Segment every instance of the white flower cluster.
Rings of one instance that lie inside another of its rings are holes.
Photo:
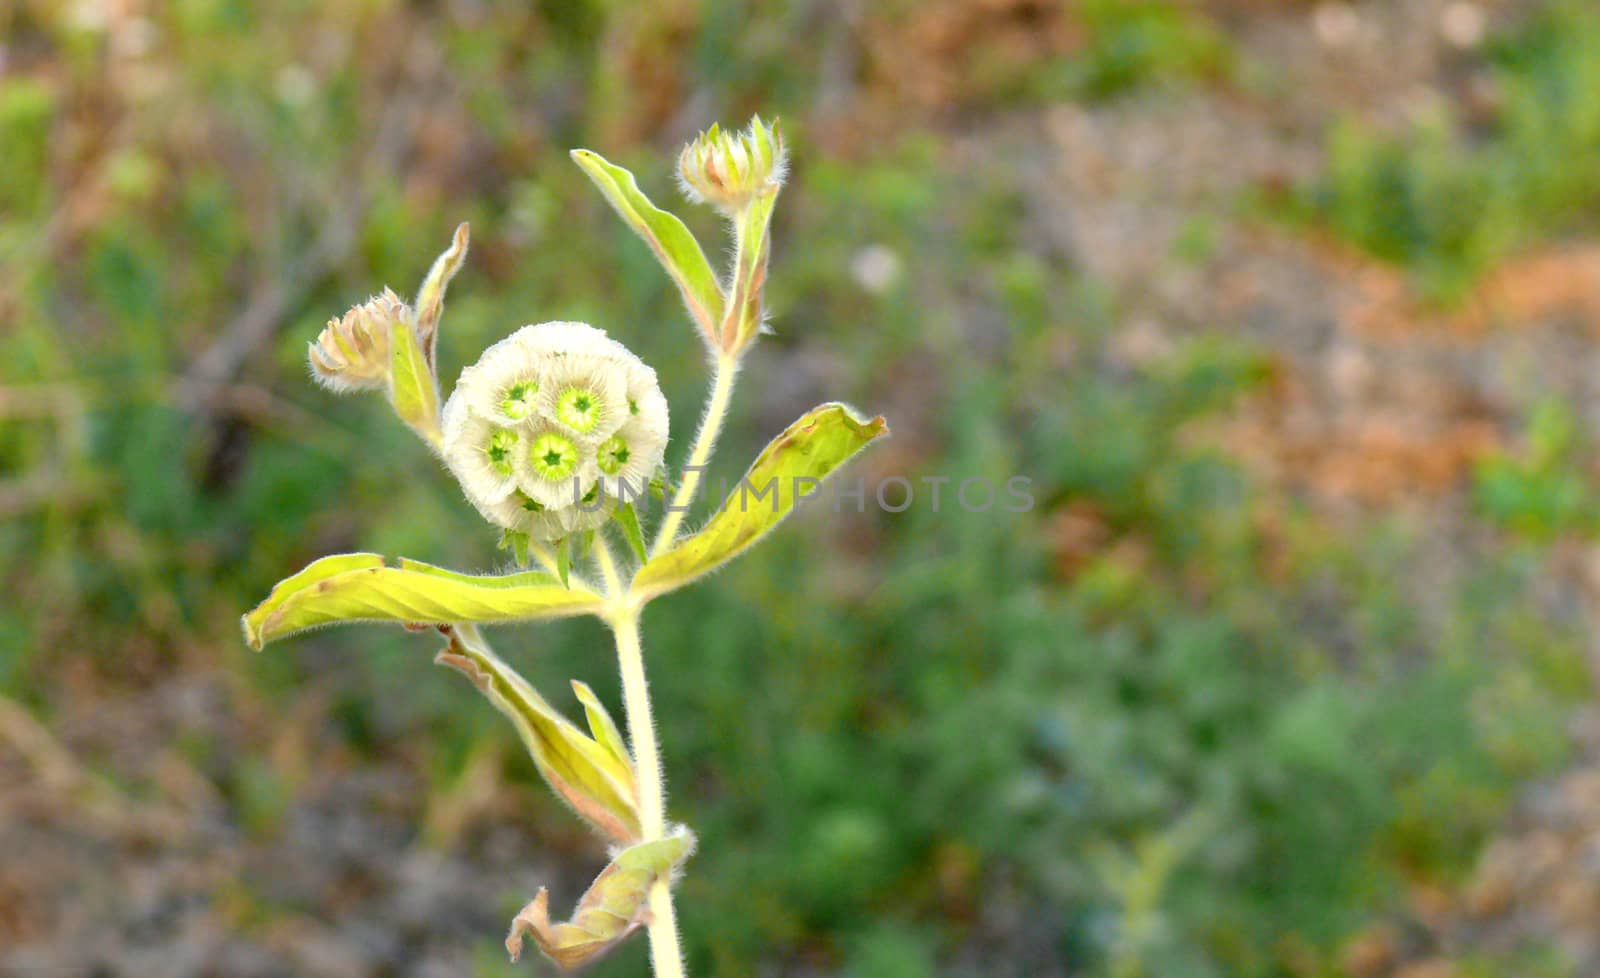
[[[525,326],[486,350],[478,361],[464,370],[443,411],[443,458],[470,501],[488,521],[541,541],[600,526],[615,508],[618,498],[639,499],[660,465],[668,435],[668,406],[652,369],[601,330],[578,322],[555,322]]]

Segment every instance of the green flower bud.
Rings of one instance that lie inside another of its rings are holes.
[[[777,124],[767,125],[757,115],[743,133],[727,133],[715,124],[684,148],[679,157],[678,174],[683,190],[691,199],[709,204],[732,216],[759,195],[776,192],[783,182],[786,166],[785,148]]]

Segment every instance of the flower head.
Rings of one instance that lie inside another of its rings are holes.
[[[692,199],[710,204],[732,215],[759,194],[775,191],[783,182],[786,166],[785,146],[777,124],[767,125],[757,115],[744,132],[728,133],[715,124],[684,148],[679,157],[678,176],[685,193]]]
[[[652,369],[602,331],[582,323],[555,322],[526,326],[487,349],[477,362],[464,370],[443,412],[443,457],[471,502],[490,522],[543,540],[602,525],[621,500],[640,498],[662,460],[667,437],[668,410]]]
[[[325,386],[337,392],[384,388],[389,370],[391,329],[409,328],[410,310],[393,291],[386,289],[383,293],[347,311],[342,318],[331,320],[315,342],[309,345],[308,360],[314,377]]]

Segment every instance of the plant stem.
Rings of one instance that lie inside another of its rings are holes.
[[[660,754],[655,732],[639,634],[638,609],[626,608],[614,612],[608,619],[616,638],[624,700],[635,770],[642,841],[657,841],[665,835],[665,796]],[[684,978],[685,974],[669,880],[664,877],[655,881],[649,892],[650,916],[648,930],[655,978]]]
[[[601,572],[603,585],[606,590],[606,594],[614,599],[620,596],[623,592],[614,557],[604,536],[597,533],[594,543],[597,562]]]
[[[651,557],[659,555],[671,546],[698,488],[704,469],[709,462],[726,416],[739,364],[735,357],[724,354],[718,356],[713,385],[691,454],[684,467],[682,481],[669,506],[650,552]]]
[[[558,563],[550,548],[540,541],[529,541],[529,552],[545,571],[553,575],[558,574]]]

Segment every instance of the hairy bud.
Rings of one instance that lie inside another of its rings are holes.
[[[715,124],[684,148],[679,157],[678,176],[685,193],[692,199],[712,205],[732,216],[759,195],[776,191],[783,181],[786,167],[785,147],[777,124],[766,125],[757,115],[744,132],[728,133]]]
[[[410,310],[393,291],[386,289],[383,293],[347,311],[342,318],[331,320],[315,342],[309,345],[308,360],[313,375],[321,384],[337,392],[384,389],[390,368],[391,331],[398,328],[409,328]]]

